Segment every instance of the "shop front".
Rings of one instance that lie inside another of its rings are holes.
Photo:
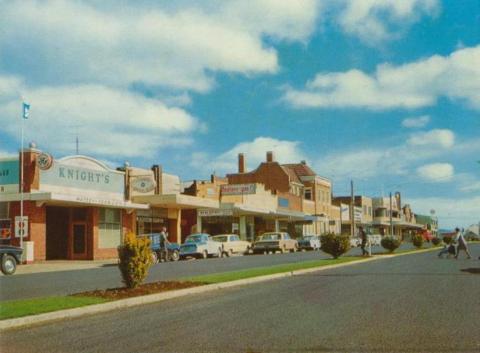
[[[0,194],[4,216],[12,221],[9,244],[20,245],[17,227],[23,198],[23,214],[27,224],[23,238],[25,246],[32,248],[30,261],[63,259],[72,260],[87,260],[113,258],[117,258],[117,247],[121,244],[124,234],[135,230],[135,210],[148,209],[148,205],[135,204],[125,199],[125,176],[122,172],[111,169],[97,160],[84,156],[73,156],[55,160],[49,155],[33,148],[24,151],[24,192],[22,197],[18,188]]]

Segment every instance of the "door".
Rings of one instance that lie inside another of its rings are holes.
[[[86,259],[87,255],[87,246],[86,235],[87,237],[86,230],[87,228],[85,223],[73,223],[72,240],[72,245],[73,259]]]

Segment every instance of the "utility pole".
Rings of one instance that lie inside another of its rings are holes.
[[[393,220],[392,215],[393,211],[392,198],[392,194],[390,191],[389,195],[390,203],[390,209],[389,213],[390,219],[390,235],[393,236]]]
[[[351,180],[351,200],[350,204],[351,226],[351,236],[354,237],[355,233],[355,222],[354,204],[354,187],[353,180]]]

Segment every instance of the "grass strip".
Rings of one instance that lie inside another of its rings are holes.
[[[199,282],[209,284],[219,283],[243,279],[267,275],[289,272],[299,270],[325,266],[357,261],[365,258],[361,257],[343,257],[336,259],[326,259],[307,261],[288,264],[277,265],[269,267],[261,267],[242,270],[196,276],[183,279],[188,281]]]
[[[58,296],[56,297],[50,297],[29,299],[15,300],[0,302],[0,320],[20,317],[67,309],[102,303],[107,301],[106,299],[94,297],[88,297]]]

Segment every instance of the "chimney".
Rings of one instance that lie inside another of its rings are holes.
[[[266,161],[269,162],[274,162],[274,155],[273,151],[268,151],[266,154]]]
[[[239,153],[238,156],[238,172],[241,173],[245,173],[246,171],[246,167],[245,158],[243,153]]]

